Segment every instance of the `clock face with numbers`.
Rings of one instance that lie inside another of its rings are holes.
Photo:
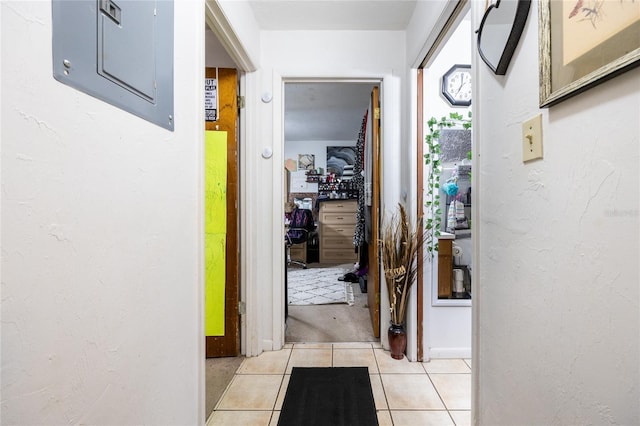
[[[445,73],[442,78],[442,93],[452,106],[467,106],[471,105],[472,88],[471,81],[471,65],[462,65],[456,64]]]

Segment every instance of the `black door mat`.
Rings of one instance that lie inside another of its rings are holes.
[[[279,426],[360,426],[377,426],[378,424],[368,368],[364,367],[310,368],[294,367],[286,393],[278,423]]]

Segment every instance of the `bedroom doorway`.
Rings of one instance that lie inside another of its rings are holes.
[[[379,335],[379,309],[369,303],[369,288],[374,302],[376,292],[368,270],[369,250],[365,239],[358,235],[354,244],[357,227],[362,234],[362,226],[356,226],[360,220],[364,221],[364,211],[358,212],[359,196],[363,195],[365,176],[361,171],[365,168],[365,159],[369,160],[367,169],[372,172],[373,155],[365,156],[366,148],[372,153],[372,125],[375,121],[371,96],[374,91],[378,92],[379,82],[365,81],[287,81],[284,85],[284,173],[285,233],[292,209],[307,209],[313,212],[314,226],[306,243],[291,245],[285,277],[285,342],[354,342],[377,341]],[[378,319],[376,327],[372,322],[372,317]]]

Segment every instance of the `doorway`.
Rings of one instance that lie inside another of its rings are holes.
[[[472,30],[468,3],[460,1],[418,71],[419,101],[418,121],[423,126],[419,129],[418,152],[419,164],[418,193],[425,196],[418,208],[424,211],[429,252],[425,256],[428,260],[424,273],[424,294],[420,296],[423,306],[418,310],[428,328],[421,334],[426,337],[420,342],[419,357],[425,361],[434,358],[471,358],[472,325],[471,327],[473,285],[471,281],[474,255],[472,208],[472,186],[472,86]]]
[[[369,209],[367,223],[371,224],[371,206],[365,204],[364,191],[366,174],[360,172],[372,170],[371,155],[375,122],[373,110],[379,101],[371,99],[373,92],[379,93],[379,82],[327,81],[286,81],[284,85],[284,185],[285,223],[289,223],[293,211],[310,210],[313,215],[314,224],[307,240],[301,244],[294,244],[288,249],[285,276],[285,342],[329,342],[378,341],[379,323],[375,327],[370,318],[379,316],[379,311],[372,315],[370,311],[369,287],[375,292],[368,273],[369,237],[365,238],[365,209]],[[365,158],[370,161],[365,168]]]

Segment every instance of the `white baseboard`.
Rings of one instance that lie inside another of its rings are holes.
[[[274,349],[273,350],[274,345],[273,340],[263,340],[262,343],[262,350],[265,351],[273,351]]]

